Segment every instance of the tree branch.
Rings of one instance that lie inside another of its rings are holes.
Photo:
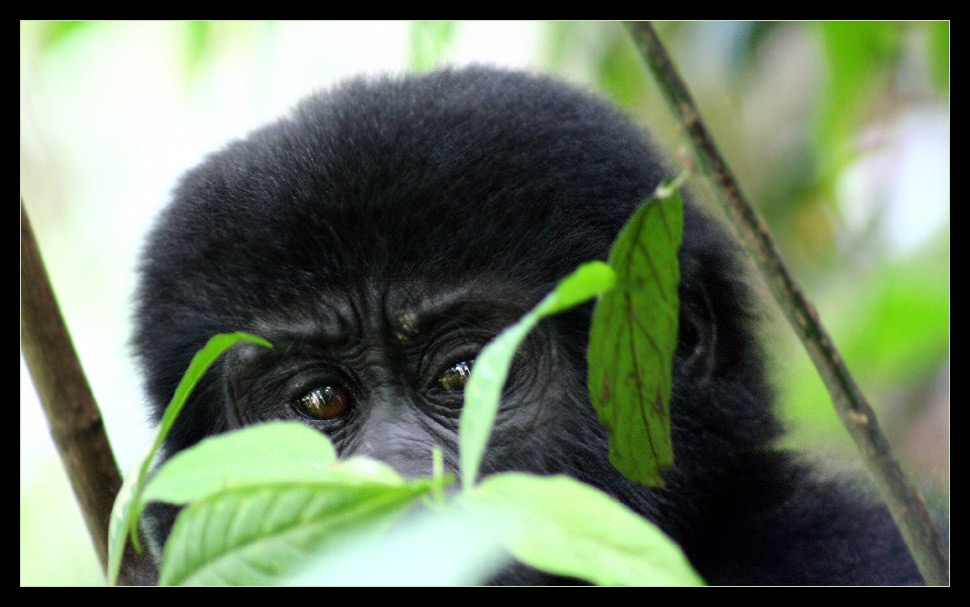
[[[815,310],[790,275],[766,226],[745,198],[738,184],[707,131],[684,83],[649,22],[631,22],[625,24],[668,104],[679,120],[690,144],[699,167],[713,185],[712,190],[765,279],[776,301],[790,321],[825,383],[840,418],[854,440],[926,582],[935,585],[949,585],[948,564],[940,532],[934,523],[922,498],[903,473],[878,425],[875,414],[852,377],[821,323]]]
[[[27,214],[21,200],[21,348],[47,419],[50,431],[71,483],[102,568],[106,571],[108,527],[113,502],[123,483],[108,440],[100,413],[78,359],[49,282]],[[154,566],[147,554],[128,553],[119,579],[121,584],[148,583],[154,577]]]

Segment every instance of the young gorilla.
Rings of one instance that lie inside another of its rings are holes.
[[[442,448],[447,469],[458,469],[457,432],[464,380],[479,349],[545,295],[557,281],[584,261],[603,259],[623,223],[666,173],[643,133],[605,102],[545,77],[475,67],[396,79],[358,80],[303,102],[291,115],[225,147],[186,175],[147,242],[140,277],[135,342],[157,418],[193,355],[215,333],[243,330],[265,337],[276,347],[238,346],[206,375],[165,443],[169,455],[214,434],[266,420],[299,420],[331,437],[340,455],[363,454],[384,460],[406,476],[429,475],[434,444]],[[608,462],[607,443],[587,396],[585,359],[590,305],[543,321],[517,355],[484,461],[483,474],[509,470],[566,474],[610,493],[653,522],[679,543],[700,574],[711,584],[909,584],[921,581],[885,508],[846,481],[826,479],[770,445],[780,432],[764,377],[761,352],[752,335],[752,305],[734,249],[719,227],[687,203],[681,260],[681,329],[673,376],[672,418],[675,464],[663,489],[650,489],[623,478]],[[567,583],[518,565],[498,576],[497,583]],[[149,531],[157,547],[170,530],[173,508],[154,507]]]

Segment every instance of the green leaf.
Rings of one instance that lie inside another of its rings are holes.
[[[418,498],[429,493],[442,479],[423,479],[395,486],[346,478],[331,481],[280,483],[236,489],[213,495],[192,504],[180,513],[166,544],[160,574],[160,585],[257,585],[277,583],[310,556],[335,543],[372,525],[386,526]]]
[[[303,586],[466,586],[483,584],[511,560],[494,530],[498,521],[491,521],[485,512],[472,513],[468,509],[451,506],[441,508],[427,509],[408,517],[388,533],[357,535],[301,566],[294,576],[283,580],[284,585]],[[415,557],[416,548],[420,549],[420,558]]]
[[[581,266],[568,276],[532,310],[513,325],[507,328],[483,349],[477,358],[464,391],[465,400],[460,421],[460,460],[462,484],[466,490],[474,484],[499,405],[502,392],[515,351],[528,333],[542,318],[562,311],[609,290],[613,286],[615,278],[613,271],[604,262],[594,261]]]
[[[246,341],[272,348],[271,344],[264,339],[243,333],[217,334],[194,356],[162,418],[154,441],[125,480],[113,506],[109,528],[109,557],[108,576],[109,584],[115,584],[120,567],[127,534],[131,536],[135,549],[140,549],[137,536],[137,523],[144,503],[141,496],[150,465],[191,392],[209,367],[223,352],[240,341]]]
[[[651,523],[605,493],[566,476],[542,477],[520,473],[503,473],[486,477],[473,492],[462,494],[463,502],[473,510],[484,510],[490,513],[492,521],[503,521],[496,530],[513,556],[521,562],[553,574],[580,578],[601,585],[703,585],[703,581],[693,569],[677,544]]]
[[[229,489],[278,482],[318,481],[332,477],[336,453],[328,438],[320,432],[300,423],[279,421],[261,424],[205,439],[196,445],[178,453],[162,465],[145,487],[142,501],[161,501],[178,504],[192,502]]]
[[[679,266],[677,256],[683,229],[682,201],[675,189],[668,198],[651,198],[635,212],[613,244],[608,261],[617,274],[617,288],[603,296],[596,304],[592,317],[588,353],[590,394],[601,423],[609,432],[610,460],[627,478],[652,486],[662,486],[662,474],[673,462],[670,434],[669,408],[671,389],[672,360],[677,341],[679,309]]]

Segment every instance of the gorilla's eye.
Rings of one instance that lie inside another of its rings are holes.
[[[472,361],[462,361],[451,367],[442,373],[438,379],[438,385],[443,389],[447,391],[459,391],[463,389],[471,373],[471,369]]]
[[[311,418],[327,420],[335,418],[343,414],[350,408],[351,398],[345,389],[335,386],[325,386],[316,388],[302,396],[296,401],[295,405],[298,410]]]

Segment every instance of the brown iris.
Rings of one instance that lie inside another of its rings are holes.
[[[463,361],[456,364],[441,374],[438,380],[439,386],[446,391],[458,391],[463,390],[471,372],[471,367],[472,363],[469,361]]]
[[[298,399],[296,403],[296,408],[307,416],[317,419],[333,419],[343,414],[350,408],[351,402],[350,395],[342,388],[335,386],[325,386],[314,389]]]

